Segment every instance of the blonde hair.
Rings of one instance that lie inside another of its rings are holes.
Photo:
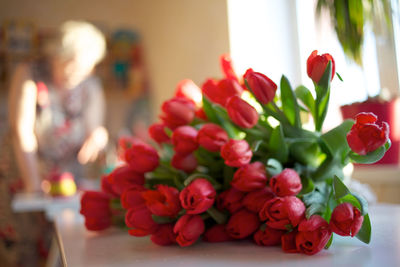
[[[63,59],[70,59],[75,57],[82,58],[88,63],[95,65],[102,60],[105,54],[106,46],[106,42],[103,34],[96,27],[89,23],[82,21],[68,21],[63,23],[57,35],[51,40],[49,42],[45,48],[45,52],[48,56],[55,57],[59,57]]]

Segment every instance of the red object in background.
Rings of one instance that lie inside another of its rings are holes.
[[[378,118],[378,123],[384,122],[384,121],[388,123],[390,127],[389,137],[392,143],[391,147],[386,153],[384,157],[379,161],[376,164],[398,165],[400,162],[400,98],[397,98],[390,101],[386,101],[370,100],[364,102],[358,103],[354,103],[350,105],[341,106],[341,110],[343,119],[354,119],[357,114],[361,112],[371,112],[375,114]]]

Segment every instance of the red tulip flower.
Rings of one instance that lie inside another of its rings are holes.
[[[247,237],[254,233],[259,228],[260,224],[259,218],[258,218],[257,214],[251,212],[246,210],[247,209],[242,209],[231,216],[227,224],[226,229],[227,232],[232,238],[237,239],[242,239]]]
[[[176,188],[165,185],[156,185],[156,190],[149,190],[142,192],[142,196],[146,203],[147,208],[154,214],[158,216],[165,216],[174,217],[178,214],[181,209],[179,198],[179,192]]]
[[[161,108],[163,112],[160,116],[161,119],[169,128],[174,129],[180,126],[186,125],[191,123],[195,116],[195,106],[192,101],[187,99],[183,97],[175,97],[163,103]]]
[[[318,51],[314,50],[309,57],[307,61],[307,73],[310,78],[316,83],[318,83],[323,75],[330,60],[332,65],[332,69],[331,80],[333,79],[335,72],[335,62],[333,58],[330,54],[326,54],[318,55]]]
[[[182,170],[188,173],[192,172],[196,169],[198,164],[197,161],[196,156],[195,158],[194,154],[185,154],[175,153],[171,160],[171,165],[175,168],[181,170]]]
[[[253,154],[248,143],[244,140],[238,140],[230,139],[226,144],[222,146],[221,151],[221,155],[224,160],[225,160],[225,164],[232,167],[241,167],[249,163],[251,160]]]
[[[235,72],[233,67],[233,63],[231,57],[228,55],[230,54],[224,54],[220,56],[220,63],[222,71],[224,74],[226,78],[232,79],[238,81],[240,81],[239,80]]]
[[[242,99],[238,96],[233,96],[227,101],[226,108],[229,116],[232,121],[237,125],[244,128],[250,128],[254,127],[257,123],[259,118],[259,115],[255,108]]]
[[[270,79],[265,75],[261,73],[257,72],[254,72],[251,68],[246,71],[246,72],[244,76],[251,90],[259,102],[263,104],[267,104],[271,102],[274,98],[276,93],[277,87],[277,85]]]
[[[280,197],[291,196],[297,195],[301,191],[302,187],[302,185],[300,177],[295,170],[287,168],[277,175],[273,176],[270,180],[270,186],[273,191],[276,195]]]
[[[126,150],[125,155],[126,162],[128,163],[132,170],[139,173],[143,173],[150,172],[157,168],[159,164],[159,157],[157,151],[151,146],[142,142],[131,145],[133,146]]]
[[[296,229],[292,231],[284,234],[281,238],[281,242],[282,250],[286,253],[295,253],[299,252],[296,246],[296,243],[297,229]]]
[[[229,138],[226,132],[223,128],[216,124],[210,123],[208,123],[203,125],[201,129],[199,131],[197,136],[197,140],[198,144],[207,150],[213,152],[219,152],[222,146],[227,142],[228,142]]]
[[[130,210],[128,209],[139,210],[145,208],[146,208],[146,202],[142,196],[142,192],[146,190],[143,186],[136,185],[131,187],[123,192],[120,199],[121,199],[121,204],[125,209]]]
[[[377,149],[382,146],[388,141],[389,137],[389,126],[386,122],[382,122],[382,126],[379,126],[376,124],[377,118],[373,113],[369,113],[361,112],[356,117],[356,123],[352,127],[350,131],[347,135],[347,141],[351,149],[356,153],[360,155],[364,155]]]
[[[258,214],[266,202],[274,198],[275,198],[275,196],[271,189],[267,187],[262,188],[262,189],[250,192],[244,197],[243,202],[245,208],[249,210]]]
[[[103,175],[101,179],[101,190],[102,192],[107,194],[109,197],[114,198],[119,198],[119,194],[115,191],[111,183],[109,177],[110,179],[109,175]]]
[[[126,226],[130,228],[135,228],[129,230],[129,234],[135,236],[140,237],[149,235],[154,233],[158,228],[158,224],[154,221],[152,217],[152,213],[146,208],[137,210],[133,209],[129,209],[125,215],[125,222]]]
[[[88,230],[95,231],[100,231],[106,229],[110,227],[112,222],[111,219],[110,197],[106,194],[102,192],[90,191],[86,191],[83,195],[81,199],[81,208],[80,212],[85,218],[85,226]]]
[[[315,254],[323,249],[329,240],[332,234],[332,232],[329,227],[329,225],[323,218],[318,215],[312,215],[308,220],[306,219],[301,222],[298,227],[298,232],[296,236],[296,246],[297,250],[304,254],[311,255]]]
[[[292,227],[296,227],[304,217],[305,211],[306,209],[304,203],[298,198],[294,196],[290,196],[282,198],[277,197],[266,202],[261,210],[260,209],[259,215],[261,220],[266,222],[267,226],[275,229],[279,229],[286,230],[288,225],[291,225]]]
[[[198,148],[197,137],[197,130],[194,128],[190,126],[181,126],[177,128],[173,131],[172,138],[172,143],[174,146],[174,150],[177,152],[181,154],[188,154],[192,152]]]
[[[205,227],[204,223],[202,219],[199,215],[183,215],[176,223],[174,227],[174,232],[177,236],[176,240],[178,244],[182,247],[189,246],[196,242],[199,238],[205,231]]]
[[[240,96],[244,90],[241,86],[236,80],[226,78],[219,81],[216,81],[212,79],[208,79],[202,86],[202,90],[209,100],[220,105],[225,106],[229,98],[233,96]]]
[[[171,222],[167,224],[163,224],[159,225],[157,230],[152,234],[150,238],[152,242],[158,245],[162,246],[166,246],[171,245],[176,243],[176,234],[174,234],[173,230],[174,226]]]
[[[249,192],[264,188],[267,182],[267,176],[265,166],[260,162],[256,162],[249,164],[239,168],[235,173],[232,182],[231,180],[231,185],[240,191]]]
[[[243,198],[245,197],[245,193],[242,192],[232,187],[225,191],[220,193],[217,198],[217,208],[222,211],[222,210],[226,210],[230,213],[234,213],[243,207]]]
[[[130,165],[126,165],[117,168],[112,171],[108,176],[108,181],[109,181],[114,192],[120,195],[127,189],[132,186],[139,185],[144,185],[144,178],[145,180],[143,173],[139,173],[133,170]]]
[[[169,142],[170,140],[170,138],[165,131],[165,125],[161,123],[155,123],[151,125],[148,130],[150,137],[156,142],[160,144],[163,143]]]
[[[360,210],[349,203],[342,203],[336,207],[332,213],[330,221],[330,227],[332,231],[339,235],[344,236],[349,236],[354,237],[359,231],[362,225],[364,217],[361,214]]]
[[[208,119],[206,114],[203,108],[200,108],[196,110],[195,115],[198,118],[202,120],[207,121]]]
[[[254,234],[253,238],[257,245],[262,246],[275,246],[281,244],[281,240],[282,236],[285,232],[286,231],[274,229],[267,226],[266,226],[264,230],[260,229]]]
[[[203,240],[207,242],[214,243],[224,242],[233,240],[233,238],[229,236],[229,235],[226,230],[226,225],[222,224],[216,224],[208,229],[204,234]]]
[[[193,181],[181,191],[179,197],[183,208],[186,209],[186,214],[199,214],[204,212],[211,207],[214,203],[216,196],[216,192],[214,188],[211,183],[207,180],[203,178],[198,178]]]
[[[175,95],[177,97],[183,97],[191,101],[197,106],[201,105],[202,101],[202,94],[201,90],[193,81],[189,79],[186,79],[179,82],[176,88]]]

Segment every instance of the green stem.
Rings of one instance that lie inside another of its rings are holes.
[[[227,215],[219,211],[214,207],[212,205],[206,212],[219,224],[225,224],[227,220]]]

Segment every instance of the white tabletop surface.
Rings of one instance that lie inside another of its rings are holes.
[[[332,247],[328,250],[324,250],[313,256],[298,254],[286,254],[278,247],[259,247],[249,241],[245,241],[213,244],[201,242],[186,248],[181,248],[177,246],[167,247],[162,247],[152,244],[148,237],[138,238],[130,236],[121,230],[113,229],[100,233],[89,232],[84,228],[83,218],[76,210],[68,209],[61,211],[59,215],[55,217],[56,226],[62,243],[68,266],[81,267],[100,266],[161,266],[165,267],[226,266],[312,266],[324,267],[333,266],[400,266],[400,205],[388,205],[380,204],[370,207],[370,215],[373,229],[372,242],[368,245],[364,244],[355,238],[343,238],[335,235]]]

